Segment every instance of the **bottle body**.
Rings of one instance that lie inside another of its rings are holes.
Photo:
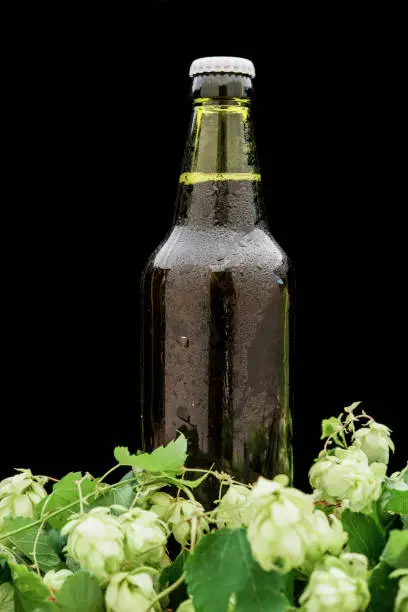
[[[190,465],[207,468],[213,465],[243,480],[253,480],[259,475],[270,477],[278,473],[292,474],[292,421],[289,380],[289,349],[291,333],[290,269],[286,255],[271,236],[264,214],[251,124],[248,120],[248,99],[210,99],[196,96],[200,107],[194,111],[180,183],[175,220],[171,232],[150,258],[142,275],[141,382],[142,439],[145,450],[150,450],[175,438],[180,431],[187,437]],[[214,88],[217,77],[212,75],[211,79],[199,81]],[[228,77],[221,78],[224,95]],[[236,88],[238,83],[235,77],[231,84]]]

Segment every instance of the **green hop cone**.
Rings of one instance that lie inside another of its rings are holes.
[[[399,578],[398,589],[397,594],[395,599],[394,612],[408,612],[408,568],[402,568],[393,571],[389,576],[391,578]]]
[[[265,571],[274,569],[285,573],[296,567],[300,567],[305,562],[310,536],[310,529],[305,517],[310,519],[313,512],[313,503],[311,497],[294,488],[284,486],[289,481],[280,477],[272,481],[260,477],[251,491],[245,510],[245,519],[248,526],[247,533],[248,540],[254,557]]]
[[[109,508],[97,507],[84,514],[79,515],[68,522],[61,531],[61,535],[68,536],[67,545],[64,550],[72,558],[80,563],[81,567],[90,571],[102,582],[106,582],[111,574],[118,572],[124,559],[124,536],[118,519],[110,514]]]
[[[158,572],[152,568],[143,566],[131,572],[120,572],[112,576],[106,590],[105,599],[107,612],[132,612],[130,611],[144,612],[148,609],[157,594],[155,588],[157,582]],[[162,607],[158,601],[149,610],[160,612]]]
[[[73,572],[67,569],[57,570],[50,570],[44,575],[43,580],[44,584],[51,590],[55,592],[59,591],[67,578],[73,574]]]
[[[228,527],[231,528],[240,528],[244,523],[244,508],[250,494],[250,489],[242,485],[238,485],[232,484],[226,493],[222,498],[217,508],[216,516],[216,520],[218,528]]]
[[[165,549],[167,540],[167,529],[165,525],[154,512],[143,510],[139,508],[135,508],[117,517],[124,535],[124,547],[126,560],[130,562],[134,568],[139,565],[154,565],[159,564],[165,553]]]
[[[372,503],[380,497],[382,484],[386,471],[386,465],[382,463],[373,463],[369,465],[367,456],[361,449],[354,447],[346,449],[336,448],[333,455],[328,455],[325,451],[321,452],[318,459],[309,472],[310,485],[315,489],[314,496],[332,502],[343,501],[343,506],[355,512],[369,511]]]
[[[10,582],[6,582],[0,585],[0,612],[15,612],[15,606],[14,587]]]
[[[153,512],[163,521],[167,521],[169,517],[176,502],[175,498],[168,494],[163,492],[155,492],[150,495],[148,500],[149,510]]]
[[[305,562],[301,568],[304,573],[309,574],[314,568],[316,561],[320,559],[324,554],[328,553],[334,556],[338,556],[341,552],[348,539],[348,534],[343,528],[342,523],[333,515],[327,516],[322,510],[315,510],[312,514],[304,516],[304,539],[307,544]]]
[[[367,455],[368,461],[370,464],[376,462],[388,465],[389,459],[389,452],[390,448],[394,452],[394,445],[390,437],[391,430],[387,426],[371,421],[368,426],[357,430],[354,435],[353,442],[354,445],[359,448]]]
[[[184,546],[193,540],[197,541],[204,534],[209,531],[209,525],[207,519],[203,516],[204,508],[199,502],[187,500],[183,498],[178,498],[173,505],[168,521],[168,525],[177,541]]]
[[[365,575],[362,575],[363,559],[358,559],[357,563],[358,569],[357,576],[353,575],[354,569],[350,558],[346,559],[327,556],[322,563],[317,566],[311,575],[308,584],[299,599],[302,612],[331,612],[335,610],[340,612],[363,612],[369,605],[370,597],[367,580],[367,565],[365,561]]]
[[[13,516],[14,517],[24,517],[33,518],[35,514],[35,507],[43,498],[47,497],[47,493],[43,487],[47,479],[43,477],[33,476],[30,470],[18,470],[20,473],[12,477],[6,478],[0,482],[0,525],[5,517]]]

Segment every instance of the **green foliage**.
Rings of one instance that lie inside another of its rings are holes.
[[[113,594],[115,612],[131,609],[176,612],[177,608],[194,612],[282,612],[299,609],[299,603],[307,601],[308,609],[320,610],[327,584],[346,612],[358,612],[367,605],[370,592],[369,612],[393,612],[405,596],[401,586],[408,566],[408,468],[385,477],[388,449],[393,447],[389,429],[362,411],[357,415],[358,401],[337,416],[323,420],[321,439],[326,441],[313,470],[314,497],[287,486],[287,478],[281,475],[272,481],[262,477],[245,488],[226,473],[185,467],[188,443],[183,435],[152,452],[131,454],[126,447],[117,447],[114,452],[117,464],[99,478],[73,471],[54,484],[49,496],[43,487],[37,501],[25,500],[25,489],[21,491],[21,471],[0,484],[0,605],[13,612],[107,612],[106,592]],[[195,492],[209,475],[216,480],[223,499],[209,500],[206,508],[196,501]],[[122,479],[109,485],[105,479],[122,466],[132,468]],[[276,533],[280,541],[271,564],[267,565],[271,535]],[[17,515],[15,508],[27,508],[35,519]],[[43,477],[32,477],[32,482],[44,483]],[[355,588],[350,599],[346,593]],[[328,519],[315,509],[330,515]]]
[[[146,453],[138,454],[130,454],[128,448],[124,447],[116,447],[114,453],[116,459],[120,465],[129,466],[154,473],[164,473],[170,475],[176,475],[180,473],[187,457],[187,439],[181,434],[177,439],[171,442],[165,447],[161,446],[156,449],[150,454]]]
[[[5,519],[6,525],[10,532],[23,528],[25,529],[9,537],[9,539],[16,548],[33,562],[37,561],[39,569],[44,572],[57,567],[61,564],[61,560],[54,550],[48,534],[43,530],[39,531],[38,526],[30,519],[22,517],[11,517]]]
[[[203,537],[189,558],[186,567],[186,578],[189,592],[197,612],[225,612],[232,594],[236,594],[236,612],[244,612],[250,610],[254,612],[262,612],[269,610],[283,611],[288,609],[290,604],[284,592],[285,588],[285,580],[283,576],[275,572],[265,572],[252,557],[251,552],[244,529],[223,529]]]
[[[59,612],[102,612],[105,610],[102,590],[96,578],[89,573],[81,570],[77,573],[67,578],[61,589],[57,594],[56,599],[56,607]]]
[[[341,519],[343,526],[349,535],[348,546],[350,551],[363,554],[368,558],[370,565],[375,565],[385,545],[385,538],[382,531],[372,516],[358,512],[353,512],[347,509],[343,511]]]
[[[397,569],[402,568],[408,568],[408,531],[396,530],[391,530],[387,543],[381,555],[381,560],[382,560],[392,567]]]

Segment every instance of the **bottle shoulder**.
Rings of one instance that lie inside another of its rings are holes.
[[[167,237],[152,254],[148,261],[145,269],[180,270],[186,267],[208,268],[219,271],[237,268],[267,268],[276,272],[282,277],[286,276],[290,266],[290,262],[286,254],[273,237],[266,226],[262,227],[253,227],[247,230],[240,230],[222,227],[203,228],[182,225],[174,227]]]

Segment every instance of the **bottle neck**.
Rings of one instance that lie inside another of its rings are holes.
[[[236,75],[211,74],[197,77],[193,81],[193,111],[180,179],[175,221],[176,225],[187,224],[206,226],[229,226],[237,228],[253,227],[263,215],[259,168],[257,161],[251,108],[252,90],[251,79]]]

